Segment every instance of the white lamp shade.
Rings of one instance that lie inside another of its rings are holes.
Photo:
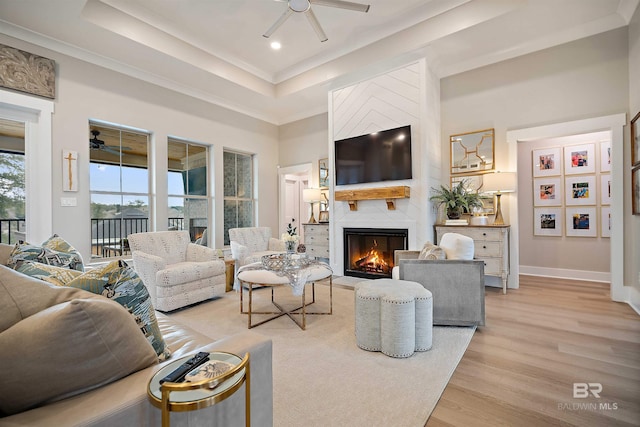
[[[318,188],[308,188],[303,190],[303,201],[311,203],[318,202],[322,200],[323,200],[321,193],[321,190]]]
[[[482,192],[487,193],[506,193],[515,192],[516,188],[516,172],[496,172],[496,173],[483,174]]]

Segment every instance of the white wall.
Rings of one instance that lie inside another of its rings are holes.
[[[42,185],[52,185],[53,202],[48,211],[42,213],[42,218],[51,216],[53,220],[53,231],[69,240],[88,260],[90,252],[90,218],[88,122],[94,119],[137,128],[151,132],[153,149],[151,171],[156,173],[156,185],[153,191],[153,200],[157,202],[155,214],[158,229],[165,229],[167,212],[166,204],[167,194],[166,174],[167,158],[167,137],[172,136],[213,145],[213,169],[215,208],[213,221],[215,225],[215,246],[222,247],[223,184],[222,165],[222,149],[226,147],[256,155],[256,180],[259,197],[257,225],[278,227],[277,193],[278,130],[276,126],[116,73],[0,34],[1,43],[55,60],[57,91],[52,126],[52,176],[35,176]],[[76,150],[79,155],[79,174],[82,179],[77,193],[62,193],[61,153],[63,149]],[[77,197],[77,207],[60,207],[60,199],[64,196]]]
[[[516,170],[517,165],[510,151],[516,149],[507,145],[506,132],[511,130],[626,112],[628,108],[628,89],[629,73],[627,57],[627,29],[623,28],[449,77],[441,80],[442,141],[443,153],[449,153],[448,135],[495,127],[496,168],[500,170]],[[579,250],[567,253],[558,253],[550,267],[562,268],[567,265],[575,265],[582,259],[586,269],[590,269],[593,264],[587,261],[592,255],[589,251]],[[509,194],[510,203],[502,207],[507,222],[518,222],[510,220],[509,204],[513,203],[528,208],[519,198],[519,194]],[[537,243],[522,238],[512,250]],[[600,253],[609,251],[605,242],[595,250]],[[448,170],[443,169],[443,181],[448,181]],[[540,252],[545,248],[533,246],[530,250]],[[631,263],[630,254],[624,258]],[[518,260],[517,252],[512,259]]]
[[[289,123],[279,127],[279,163],[280,167],[288,167],[310,162],[312,163],[312,167],[310,187],[318,188],[319,178],[319,159],[328,158],[328,116],[326,112],[309,118]]]

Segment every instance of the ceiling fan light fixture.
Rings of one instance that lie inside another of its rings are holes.
[[[291,14],[296,13],[305,13],[311,25],[321,42],[327,41],[327,37],[322,28],[311,7],[312,4],[317,5],[352,10],[367,13],[371,5],[369,5],[340,0],[275,0],[278,1],[287,1],[288,6],[284,13],[277,20],[262,36],[268,38],[288,19]]]
[[[295,12],[305,12],[310,9],[310,4],[309,0],[289,0],[288,4],[290,9],[291,9]]]

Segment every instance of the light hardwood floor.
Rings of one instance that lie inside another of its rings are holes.
[[[520,276],[520,289],[510,290],[504,296],[499,288],[486,288],[486,327],[479,327],[428,422],[427,427],[458,426],[640,426],[640,317],[627,304],[612,302],[609,297],[609,284]],[[600,398],[573,398],[574,383],[601,383]]]

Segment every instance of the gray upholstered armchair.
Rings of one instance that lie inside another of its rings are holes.
[[[433,325],[469,325],[474,324],[485,325],[485,299],[484,264],[481,260],[465,259],[450,259],[451,247],[443,248],[447,255],[447,259],[418,259],[422,251],[395,251],[394,260],[396,268],[395,277],[402,280],[414,281],[420,283],[433,294]],[[453,239],[456,245],[460,245],[460,240]],[[444,236],[441,240],[441,245],[447,241]]]
[[[157,232],[135,233],[128,236],[135,270],[140,276],[149,292],[154,308],[160,311],[170,311],[224,294],[226,289],[225,262],[217,257],[215,250],[208,247],[195,244],[190,242],[189,231],[163,231]]]

